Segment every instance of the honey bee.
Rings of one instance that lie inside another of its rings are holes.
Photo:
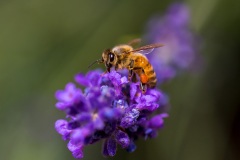
[[[152,44],[143,46],[136,49],[132,48],[132,44],[138,42],[139,40],[140,39],[136,39],[126,44],[118,45],[116,46],[111,49],[106,49],[102,54],[102,58],[92,63],[89,67],[96,63],[104,63],[108,73],[112,67],[115,67],[115,70],[122,69],[126,69],[129,71],[128,78],[134,82],[138,81],[137,80],[136,75],[139,77],[140,81],[140,88],[144,94],[147,90],[147,86],[151,88],[155,88],[157,81],[156,74],[151,64],[148,60],[146,56],[143,54],[147,54],[153,51],[154,48],[162,47],[164,45],[162,44],[156,43],[158,44]]]

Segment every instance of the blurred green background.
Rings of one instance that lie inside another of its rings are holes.
[[[0,7],[0,107],[0,160],[69,160],[74,159],[66,147],[66,144],[56,132],[54,128],[55,121],[65,116],[63,112],[58,111],[55,107],[55,101],[54,94],[57,89],[63,89],[66,83],[73,80],[73,76],[79,72],[86,72],[89,64],[94,60],[98,59],[103,49],[107,48],[131,38],[142,37],[147,22],[154,14],[162,14],[173,1],[167,0],[140,0],[136,1],[124,0],[120,1],[108,0],[90,0],[60,0],[56,1],[50,0],[0,0]],[[200,1],[192,0],[185,0],[191,10],[191,27],[203,40],[201,54],[204,61],[202,69],[197,73],[186,73],[176,78],[163,86],[163,90],[169,94],[171,106],[170,117],[166,121],[165,127],[156,139],[138,141],[136,152],[129,154],[119,148],[116,157],[109,159],[140,160],[154,159],[169,160],[240,160],[240,83],[240,52],[240,2],[235,0],[204,0]],[[84,160],[105,159],[101,154],[101,143],[86,148]]]

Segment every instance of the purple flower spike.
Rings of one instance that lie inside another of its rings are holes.
[[[75,80],[81,85],[86,87],[83,92],[72,83],[68,83],[65,88],[65,90],[60,90],[56,92],[56,97],[58,101],[56,105],[60,110],[64,110],[67,115],[68,120],[56,120],[55,127],[58,133],[62,136],[64,140],[69,140],[68,147],[75,158],[79,159],[83,158],[83,148],[104,139],[104,143],[102,153],[106,156],[115,156],[117,149],[117,145],[125,149],[129,152],[133,152],[136,148],[133,140],[140,138],[154,138],[159,128],[161,128],[163,121],[167,114],[163,113],[153,117],[154,111],[160,108],[159,113],[163,111],[163,104],[167,104],[162,92],[157,89],[148,89],[146,93],[143,95],[138,83],[132,83],[127,80],[127,77],[115,71],[113,71],[102,76],[103,73],[98,70],[96,71],[91,71],[85,75],[79,74],[75,76]],[[156,120],[160,122],[155,122]]]
[[[66,113],[67,120],[61,120],[56,121],[55,126],[56,131],[62,136],[64,140],[69,140],[68,147],[75,158],[79,159],[83,158],[83,149],[87,146],[100,141],[104,141],[102,153],[106,156],[115,156],[117,149],[117,145],[129,152],[133,152],[136,148],[135,141],[140,138],[147,139],[156,137],[159,131],[164,125],[164,120],[168,115],[165,110],[168,105],[168,96],[159,89],[152,89],[148,88],[144,94],[140,88],[140,82],[134,83],[128,80],[126,76],[127,70],[113,70],[109,73],[104,73],[99,70],[93,70],[84,75],[80,73],[75,76],[75,81],[84,88],[83,91],[73,83],[68,83],[64,90],[58,90],[55,95],[57,100],[56,107]],[[165,46],[154,50],[153,53],[147,55],[148,58],[156,73],[159,84],[160,84],[175,77],[181,71],[185,69],[189,69],[194,62],[196,57],[195,38],[194,34],[189,29],[190,13],[186,5],[178,3],[174,3],[167,11],[166,15],[161,17],[156,17],[150,21],[145,39],[150,43],[163,43]]]
[[[158,82],[162,83],[173,78],[182,70],[187,69],[191,69],[197,58],[196,53],[197,48],[196,47],[196,37],[189,28],[190,14],[189,8],[184,4],[180,3],[176,3],[171,5],[164,16],[159,17],[157,16],[151,19],[147,29],[146,38],[149,43],[161,43],[165,46],[154,50],[151,54],[147,55],[148,58],[153,66],[157,76]]]

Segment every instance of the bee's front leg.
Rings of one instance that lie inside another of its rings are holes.
[[[119,68],[119,65],[117,63],[115,66],[115,67],[116,72]]]
[[[128,80],[134,82],[134,83],[138,81],[137,80],[136,74],[133,70],[129,70],[128,76]]]
[[[133,72],[134,62],[131,58],[130,63],[128,67],[129,72],[128,76],[128,80],[131,80],[135,73]]]
[[[129,70],[128,76],[128,80],[132,80],[131,79],[133,75],[133,70]]]
[[[111,67],[107,68],[107,72],[110,73],[111,68],[109,68]]]
[[[105,63],[106,69],[106,71],[100,75],[103,76],[107,73],[111,73],[110,72],[112,66],[107,64],[108,63]]]

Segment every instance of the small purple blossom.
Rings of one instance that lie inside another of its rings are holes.
[[[158,16],[153,17],[150,21],[146,33],[146,39],[148,43],[161,43],[165,46],[154,50],[151,54],[147,55],[150,61],[153,66],[157,76],[158,82],[162,83],[162,82],[174,78],[178,72],[184,69],[190,69],[195,61],[196,59],[196,38],[192,31],[189,29],[190,13],[189,8],[185,4],[181,3],[173,3],[168,9],[165,15],[160,17]]]
[[[77,144],[72,143],[72,141],[70,140],[67,146],[68,148],[72,153],[75,158],[79,159],[83,158],[83,145],[81,143]]]
[[[101,140],[104,140],[102,153],[106,156],[115,156],[117,149],[117,145],[129,152],[132,152],[136,149],[135,140],[142,137],[146,139],[155,137],[158,131],[164,124],[163,118],[167,118],[167,113],[159,113],[163,108],[163,104],[165,105],[167,100],[163,93],[157,89],[150,89],[143,95],[138,83],[133,83],[128,81],[126,77],[115,71],[112,71],[103,75],[101,71],[97,70],[88,72],[86,75],[78,74],[75,77],[75,81],[85,88],[83,92],[78,86],[73,83],[68,83],[64,90],[58,90],[55,95],[58,101],[55,106],[60,110],[65,112],[67,116],[66,120],[61,119],[56,121],[55,126],[57,132],[61,135],[63,139],[69,141],[68,148],[72,153],[75,158],[79,159],[83,158],[83,149],[86,146]]]

